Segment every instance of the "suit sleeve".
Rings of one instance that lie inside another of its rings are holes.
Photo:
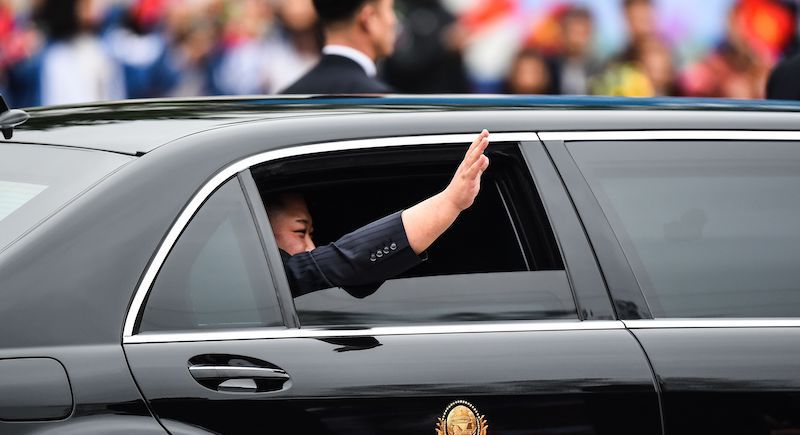
[[[363,298],[373,293],[387,280],[407,270],[424,260],[410,247],[402,220],[400,211],[363,227],[328,245],[316,248],[312,251],[290,256],[284,252],[281,253],[293,296],[296,297],[319,290],[340,286],[354,297]]]

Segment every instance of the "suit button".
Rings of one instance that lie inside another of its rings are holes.
[[[370,257],[370,261],[375,262],[376,260],[376,256],[375,254],[371,254]]]
[[[390,250],[389,247],[384,247],[383,252],[385,254],[389,254]]]
[[[376,255],[377,258],[381,258],[384,255],[382,251],[380,250],[378,250],[375,255]]]
[[[397,247],[396,243],[391,243],[390,248],[393,251],[397,249]]]

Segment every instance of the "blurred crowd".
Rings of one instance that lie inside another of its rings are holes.
[[[584,94],[626,96],[691,96],[763,99],[767,75],[776,62],[797,49],[797,2],[793,0],[732,0],[723,21],[725,31],[714,46],[692,59],[682,58],[670,38],[662,33],[656,21],[659,13],[657,0],[601,0],[617,4],[626,41],[616,52],[601,57],[596,45],[598,20],[588,2],[566,0],[545,2],[519,24],[519,11],[525,8],[525,0],[395,0],[400,24],[396,53],[381,65],[381,77],[400,93],[453,93],[486,92],[525,94]],[[323,40],[311,0],[0,0],[0,92],[16,107],[72,103],[127,98],[278,93],[310,69],[319,58]],[[520,31],[508,33],[509,23],[515,23]]]

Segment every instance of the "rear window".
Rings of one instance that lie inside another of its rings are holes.
[[[0,143],[0,252],[106,175],[132,159],[132,157],[97,151],[45,146]]]
[[[800,317],[800,144],[788,142],[662,142],[570,143],[568,147],[588,181],[617,236],[656,317]]]

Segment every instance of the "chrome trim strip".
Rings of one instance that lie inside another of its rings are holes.
[[[542,141],[615,141],[638,140],[763,140],[786,141],[800,141],[800,131],[751,131],[699,130],[655,130],[651,131],[592,131],[570,132],[542,132],[538,134]]]
[[[380,336],[482,333],[515,332],[573,331],[588,330],[610,330],[625,329],[621,321],[542,321],[537,322],[490,324],[468,324],[382,327],[355,329],[335,329],[313,328],[291,329],[259,329],[232,331],[140,334],[123,338],[123,344],[218,341],[229,340],[278,339]]]
[[[800,327],[800,319],[794,318],[788,318],[784,319],[772,318],[758,319],[754,318],[740,319],[690,319],[662,319],[640,320],[626,320],[622,321],[628,329],[681,329],[704,328],[765,328],[788,327]]]
[[[126,318],[123,331],[123,338],[132,337],[136,319],[157,274],[175,242],[196,211],[212,192],[228,179],[249,167],[269,161],[285,158],[326,152],[411,145],[424,145],[448,143],[460,143],[469,144],[476,138],[477,134],[430,135],[366,139],[321,143],[280,149],[266,152],[246,158],[230,165],[219,172],[198,191],[183,210],[176,221],[170,229],[145,272],[141,282],[137,288]],[[494,142],[539,141],[536,133],[520,133],[492,133],[490,139]]]

